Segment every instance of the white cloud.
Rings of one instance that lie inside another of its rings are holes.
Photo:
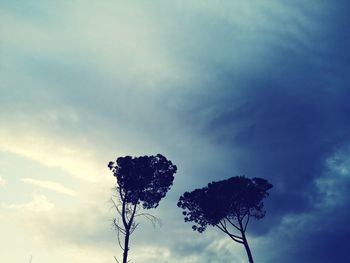
[[[350,179],[350,159],[349,157],[350,149],[349,145],[344,145],[346,146],[341,147],[338,151],[327,159],[326,164],[328,168],[328,172],[319,177],[315,182],[316,185],[319,191],[322,195],[322,199],[316,206],[326,209],[331,209],[331,208],[341,204],[345,201],[344,196],[348,191],[347,187]]]
[[[20,211],[25,213],[26,212],[32,213],[35,212],[45,212],[50,211],[56,206],[50,201],[49,201],[45,195],[42,195],[34,194],[33,198],[30,202],[17,204],[1,204],[1,208],[6,209]]]
[[[1,219],[5,222],[12,222],[25,234],[29,235],[36,244],[36,245],[48,247],[51,249],[59,246],[62,249],[67,250],[74,249],[85,250],[88,248],[98,250],[96,247],[105,251],[109,251],[113,252],[113,247],[116,243],[114,241],[115,234],[111,226],[111,218],[113,218],[112,210],[108,209],[112,206],[106,201],[105,194],[96,193],[94,196],[85,196],[86,200],[78,205],[73,207],[62,207],[59,203],[55,204],[44,195],[34,193],[31,200],[27,202],[12,203],[8,204],[4,203],[0,203]],[[74,260],[68,262],[75,262]]]
[[[32,185],[58,192],[64,194],[71,196],[75,196],[76,194],[76,192],[71,189],[68,188],[59,183],[53,181],[39,180],[31,178],[22,178],[21,181],[25,183],[32,184]]]
[[[103,176],[102,175],[107,172],[104,166],[100,165],[96,159],[94,151],[83,141],[71,142],[52,134],[48,133],[44,130],[38,131],[34,128],[36,122],[34,121],[32,126],[17,127],[9,124],[6,129],[0,128],[0,136],[2,140],[0,142],[0,150],[16,154],[38,162],[48,167],[59,168],[69,173],[78,178],[91,182],[95,182],[101,180]],[[26,133],[22,133],[21,130],[26,130]]]
[[[334,172],[342,177],[346,177],[350,175],[350,156],[349,158],[350,147],[349,145],[345,145],[347,146],[344,146],[335,153],[334,155],[327,159],[327,164],[330,170]]]
[[[7,185],[7,181],[0,176],[0,187],[3,187]]]
[[[46,196],[42,195],[34,194],[29,202],[6,204],[0,204],[0,222],[5,228],[11,224],[21,234],[11,238],[9,242],[5,234],[0,241],[1,243],[10,242],[10,247],[15,245],[22,244],[22,240],[30,241],[26,245],[25,250],[20,253],[13,254],[17,248],[10,249],[12,252],[8,256],[0,254],[0,262],[22,262],[24,257],[33,253],[33,262],[46,258],[52,258],[51,262],[55,263],[62,262],[84,262],[91,263],[100,262],[102,263],[113,262],[114,248],[115,243],[113,241],[114,234],[109,225],[104,213],[108,211],[108,206],[104,207],[97,202],[93,205],[89,204],[84,207],[80,206],[72,209],[64,209],[52,203]]]

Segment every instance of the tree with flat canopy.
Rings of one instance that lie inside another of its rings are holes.
[[[159,204],[160,200],[165,197],[167,192],[172,185],[177,168],[171,161],[166,159],[163,155],[158,154],[155,156],[145,156],[135,157],[127,156],[117,158],[116,162],[109,162],[108,166],[117,180],[115,189],[116,191],[115,198],[111,198],[118,215],[114,220],[114,225],[118,234],[118,241],[119,245],[123,251],[123,263],[128,263],[129,242],[130,237],[139,224],[135,219],[142,216],[154,223],[157,219],[153,216],[145,211],[149,209],[156,208]],[[124,236],[124,241],[122,245],[120,236]],[[114,259],[118,262],[117,258]]]
[[[246,234],[247,229],[250,218],[262,219],[265,215],[263,199],[269,196],[268,190],[274,187],[267,180],[260,178],[255,178],[251,179],[244,176],[236,176],[225,180],[209,183],[206,187],[189,192],[186,192],[181,196],[177,205],[184,210],[183,213],[185,222],[190,222],[194,223],[192,229],[201,233],[205,231],[208,225],[216,227],[232,239],[233,241],[243,245],[245,249],[250,263],[254,262],[253,257],[248,242]]]

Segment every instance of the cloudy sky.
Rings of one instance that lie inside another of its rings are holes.
[[[106,165],[117,156],[163,154],[179,167],[173,187],[154,213],[162,220],[162,226],[154,229],[144,221],[132,238],[130,255],[132,262],[193,263],[247,262],[244,248],[234,243],[213,228],[202,234],[193,232],[190,225],[185,223],[175,202],[182,193],[205,185],[209,182],[243,174],[250,177],[264,177],[275,185],[266,203],[267,215],[262,221],[251,222],[248,237],[257,263],[328,263],[349,261],[350,212],[348,208],[350,183],[350,35],[349,2],[344,0],[255,0],[101,1],[75,0],[68,1],[20,0],[16,1],[4,0],[0,4],[0,262],[27,263],[32,254],[34,263],[101,263],[114,262],[113,255],[121,256],[110,222],[114,215],[110,200],[114,180]]]

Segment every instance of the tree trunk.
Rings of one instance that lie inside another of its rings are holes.
[[[130,231],[131,230],[127,229],[125,235],[124,246],[123,259],[123,263],[127,263],[127,260],[129,248],[128,246],[129,244]]]
[[[249,263],[254,263],[253,257],[251,251],[249,247],[248,242],[246,238],[245,234],[242,230],[242,234],[243,242],[244,246],[249,260]]]

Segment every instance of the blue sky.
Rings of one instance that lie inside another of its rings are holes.
[[[348,30],[350,23],[347,13],[350,7],[347,1],[256,0],[242,1],[77,1],[1,1],[0,8],[0,221],[2,251],[0,262],[27,262],[32,254],[34,262],[102,263],[113,262],[113,255],[120,255],[110,220],[114,214],[109,201],[114,181],[106,165],[117,156],[163,154],[179,167],[173,187],[154,213],[162,220],[162,227],[154,229],[144,222],[132,238],[131,259],[136,262],[184,263],[246,262],[245,251],[213,228],[200,235],[192,231],[189,224],[185,224],[175,202],[182,193],[205,185],[209,182],[243,174],[250,177],[264,177],[275,185],[266,203],[267,217],[258,222],[251,222],[249,234],[252,250],[257,262],[267,263],[282,262],[328,263],[350,261],[347,249],[349,211],[350,161],[349,51],[350,41]]]

